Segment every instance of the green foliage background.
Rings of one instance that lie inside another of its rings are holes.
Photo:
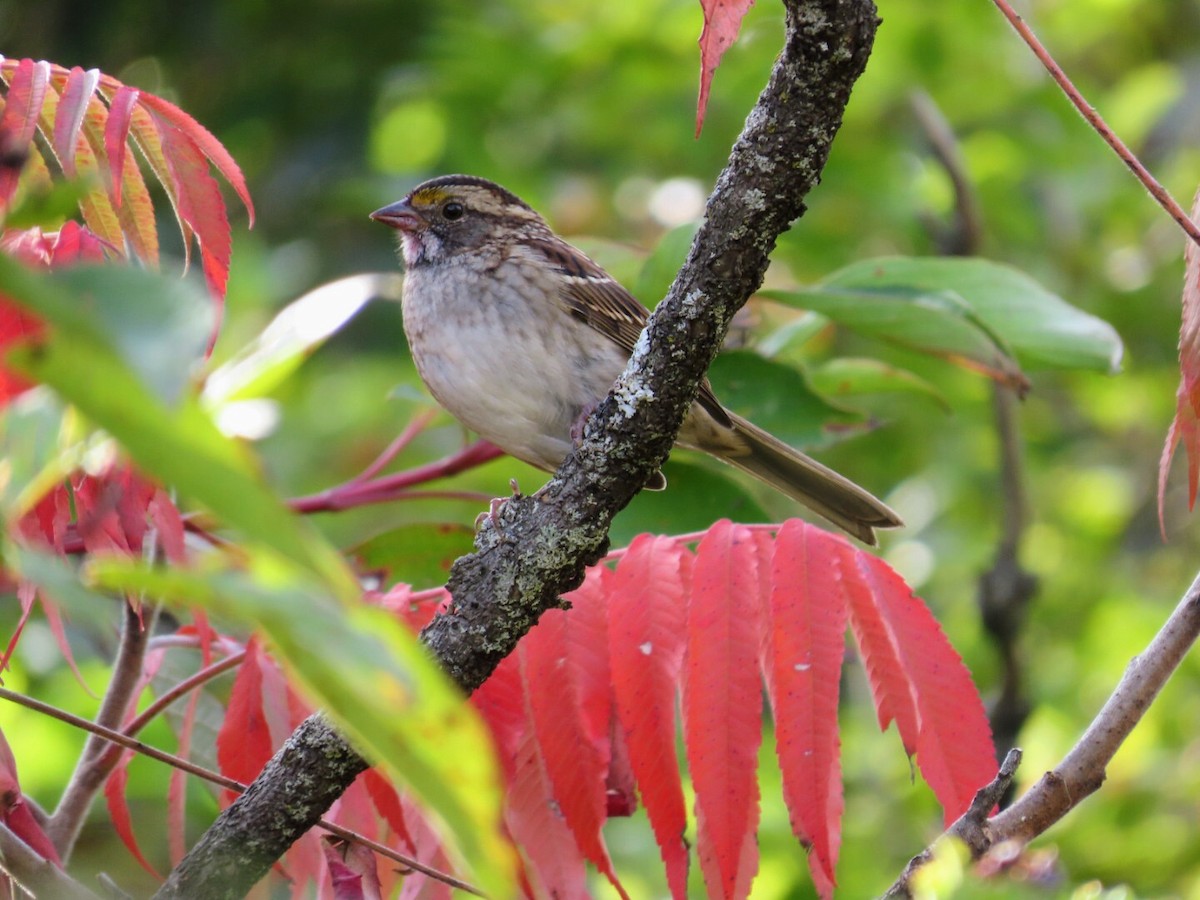
[[[175,100],[223,140],[246,172],[261,219],[253,232],[237,231],[222,359],[252,337],[281,305],[330,277],[395,267],[391,236],[365,216],[431,174],[460,170],[492,177],[519,193],[631,283],[666,228],[647,214],[644,199],[667,179],[687,178],[706,194],[767,73],[783,33],[779,4],[759,2],[718,72],[705,131],[692,140],[700,12],[694,0],[411,1],[221,0],[181,6],[138,0],[102,3],[0,1],[0,52],[102,70]],[[1174,401],[1182,237],[1067,104],[990,4],[888,0],[873,55],[807,215],[781,241],[769,281],[774,287],[810,282],[849,262],[879,254],[937,252],[933,231],[948,220],[953,195],[911,113],[910,93],[927,91],[957,131],[982,214],[984,254],[1027,271],[1072,303],[1114,323],[1128,347],[1122,375],[1036,373],[1020,416],[1032,517],[1021,552],[1042,583],[1022,638],[1026,685],[1034,709],[1021,737],[1027,782],[1062,756],[1191,580],[1200,548],[1179,477],[1167,493],[1168,543],[1159,538],[1153,491],[1158,457]],[[853,400],[880,427],[828,449],[823,458],[882,494],[905,515],[910,527],[883,540],[883,551],[936,611],[988,697],[997,691],[998,659],[981,635],[974,601],[977,579],[991,562],[1001,524],[997,445],[989,386],[978,375],[846,334],[825,333],[803,349],[813,366],[834,355],[872,355],[910,368],[936,386],[951,412],[919,393]],[[1200,5],[1149,0],[1033,0],[1022,9],[1078,85],[1177,198],[1186,201],[1200,178]],[[1092,879],[1129,884],[1138,895],[1200,898],[1199,666],[1192,657],[1114,763],[1102,792],[1039,843],[1059,853],[1064,880],[1050,896]],[[380,303],[364,312],[277,392],[281,425],[259,445],[274,483],[288,496],[323,488],[359,471],[428,402],[405,355],[398,308]],[[877,734],[860,670],[850,669],[844,710],[847,811],[839,879],[847,898],[876,894],[941,827],[925,786],[913,783],[897,737]],[[697,459],[673,461],[671,492],[639,501],[617,525],[618,543],[642,528],[694,530],[725,514],[748,521],[789,513],[775,500]],[[763,864],[755,898],[808,897],[811,890],[764,752]],[[476,500],[428,500],[317,518],[319,525],[346,547],[388,529],[433,523],[469,524],[482,505]],[[29,791],[52,802],[78,737],[39,720],[6,712],[4,720]],[[25,689],[86,714],[89,704],[36,627],[22,646]],[[610,825],[610,841],[635,896],[661,894],[661,880],[644,822]],[[528,489],[543,477],[503,459],[456,481],[452,487],[499,495],[514,472]],[[442,417],[400,460],[406,466],[435,458],[458,446],[459,428]],[[145,764],[135,814],[161,820],[166,775]],[[437,557],[397,576],[431,585],[466,529],[437,535]],[[105,642],[80,640],[85,672],[102,684]],[[644,302],[656,303],[666,283],[648,277]]]

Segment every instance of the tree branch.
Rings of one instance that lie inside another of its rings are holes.
[[[1047,830],[1102,785],[1106,777],[1106,767],[1127,736],[1139,722],[1169,678],[1200,635],[1200,575],[1197,576],[1183,598],[1143,653],[1133,658],[1119,684],[1078,742],[1055,769],[1044,774],[1040,780],[1009,808],[978,824],[970,834],[956,822],[947,833],[964,839],[975,861],[996,845],[1010,842],[1022,847]],[[911,878],[929,858],[928,849],[913,859],[886,897],[911,897]]]
[[[666,458],[685,414],[735,312],[761,284],[776,239],[804,211],[803,198],[817,182],[850,95],[870,53],[877,22],[873,0],[784,0],[787,27],[784,47],[716,185],[684,267],[649,322],[626,371],[586,423],[583,441],[545,488],[532,497],[515,497],[476,537],[477,552],[455,563],[448,583],[455,607],[429,625],[421,636],[449,674],[468,694],[480,685],[542,614],[582,581],[584,569],[604,555],[610,522]],[[367,764],[347,765],[350,749],[320,717],[306,721],[245,794],[224,812],[170,877],[156,897],[240,898],[314,821]],[[317,757],[296,757],[292,746],[300,734],[321,740],[340,764],[330,769]]]
[[[64,862],[69,858],[91,804],[120,757],[105,754],[110,744],[92,734],[86,742],[71,778],[45,830]],[[126,601],[120,642],[113,668],[113,675],[96,717],[96,722],[105,728],[119,729],[130,706],[135,700],[150,635],[157,617],[157,606],[141,605]]]

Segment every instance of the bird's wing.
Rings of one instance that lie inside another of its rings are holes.
[[[627,354],[631,354],[645,326],[650,312],[618,282],[579,250],[562,241],[537,242],[536,250],[566,279],[561,301],[572,316],[612,340]],[[701,384],[697,399],[703,408],[721,424],[731,428],[731,423],[706,378]]]

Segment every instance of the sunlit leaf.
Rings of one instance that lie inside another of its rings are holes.
[[[480,719],[411,632],[386,610],[359,602],[339,603],[298,567],[249,557],[238,570],[211,567],[201,571],[153,568],[137,562],[97,559],[88,566],[88,575],[107,589],[143,592],[170,602],[199,605],[221,618],[257,628],[270,645],[273,656],[283,664],[308,697],[335,719],[365,756],[404,783],[447,824],[457,843],[458,853],[481,888],[495,896],[510,896],[514,860],[496,825],[501,821],[499,776],[488,737]]]

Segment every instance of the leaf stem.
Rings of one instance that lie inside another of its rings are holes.
[[[1091,104],[1086,100],[1021,17],[1006,0],[992,0],[1001,12],[1043,65],[1060,88],[1088,123],[1101,137],[1133,173],[1151,195],[1193,242],[1200,246],[1200,229],[1181,207],[1107,124]]]

